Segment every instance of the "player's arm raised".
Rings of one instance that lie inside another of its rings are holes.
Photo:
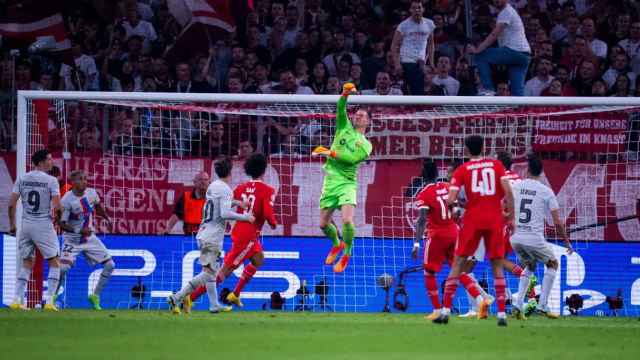
[[[416,222],[414,240],[412,252],[412,259],[417,259],[418,252],[420,245],[420,243],[423,239],[424,234],[426,225],[427,215],[429,210],[428,207],[421,207],[419,210],[419,214],[418,218]]]

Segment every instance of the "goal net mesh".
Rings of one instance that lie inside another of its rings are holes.
[[[620,106],[508,106],[502,105],[368,106],[373,116],[367,135],[374,147],[370,160],[361,165],[358,176],[358,204],[355,215],[356,237],[351,263],[343,274],[336,274],[322,262],[331,245],[320,232],[318,202],[322,188],[322,160],[309,156],[314,146],[330,146],[335,130],[335,105],[307,103],[203,103],[132,101],[27,101],[27,160],[33,151],[45,146],[54,151],[63,184],[71,170],[85,169],[115,224],[111,232],[100,219],[97,224],[99,236],[111,251],[118,266],[108,287],[127,289],[143,284],[146,295],[142,301],[134,292],[126,298],[103,300],[123,309],[142,302],[145,309],[164,309],[166,295],[177,290],[198,271],[196,239],[189,237],[163,256],[151,256],[135,246],[138,236],[181,232],[180,223],[172,230],[165,226],[181,193],[192,188],[194,175],[203,170],[214,178],[212,160],[224,154],[233,158],[232,188],[248,179],[242,168],[243,159],[255,151],[269,155],[269,165],[264,181],[276,189],[275,209],[280,226],[273,230],[266,227],[261,235],[266,254],[265,266],[250,284],[244,298],[268,302],[272,291],[278,291],[286,298],[286,310],[363,311],[384,303],[385,274],[395,278],[390,300],[403,302],[402,286],[421,281],[420,260],[410,259],[415,217],[414,198],[424,184],[420,176],[423,157],[436,159],[444,179],[449,166],[464,159],[464,138],[472,133],[484,136],[486,156],[493,156],[499,151],[508,151],[514,158],[513,170],[524,177],[526,170],[525,154],[534,151],[545,159],[545,180],[558,195],[561,215],[571,232],[571,239],[578,254],[594,242],[640,240],[638,219],[619,220],[637,215],[640,192],[640,174],[638,133],[640,108]],[[583,295],[580,285],[585,279],[584,260],[564,254],[561,247],[554,247],[567,276],[557,278],[551,301],[553,311],[566,310],[565,298],[574,290]],[[316,242],[312,247],[317,253],[318,263],[298,261],[288,269],[271,270],[270,263],[277,264],[282,259],[299,259],[298,245],[310,246],[307,242]],[[75,276],[72,268],[63,288],[91,291],[98,275],[95,271],[88,279]],[[590,276],[615,274],[617,264],[591,263]],[[604,276],[600,279],[588,279],[603,284],[600,290],[587,294],[589,301],[602,301],[598,296],[615,294],[617,289],[607,288]],[[414,292],[409,295],[413,307],[429,309],[424,292]],[[129,234],[131,246],[126,249],[110,248],[110,239]],[[475,271],[478,279],[487,279],[492,290],[490,269],[481,263]],[[270,250],[270,244],[288,238],[290,251]],[[233,287],[243,268],[239,269],[221,287]],[[457,296],[460,311],[467,308],[465,297]],[[548,239],[557,238],[551,225],[546,230]],[[333,218],[339,230],[342,225],[339,211]],[[508,286],[515,291],[518,283],[510,277]],[[349,106],[350,116],[359,107]],[[157,241],[171,241],[164,234]],[[407,276],[400,281],[400,274],[407,269]]]

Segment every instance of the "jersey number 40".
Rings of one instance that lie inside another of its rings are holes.
[[[480,169],[473,169],[471,173],[471,190],[473,193],[477,193],[483,196],[490,196],[495,194],[496,192],[495,172],[493,168],[484,168]]]

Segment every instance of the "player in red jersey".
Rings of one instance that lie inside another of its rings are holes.
[[[438,286],[435,274],[441,270],[443,264],[446,260],[451,267],[453,263],[455,249],[458,238],[458,226],[447,202],[450,184],[446,182],[436,181],[438,174],[437,165],[428,158],[424,163],[423,172],[423,177],[427,184],[416,197],[416,204],[420,212],[416,225],[416,230],[414,244],[412,252],[412,258],[417,259],[419,244],[425,234],[425,226],[428,218],[427,238],[425,242],[423,259],[425,287],[434,309],[432,313],[427,316],[427,320],[434,320],[440,313],[441,305],[439,299]],[[460,281],[464,284],[467,291],[475,298],[481,296],[479,288],[476,281],[463,272],[460,276]]]
[[[255,223],[236,221],[231,233],[232,247],[229,252],[225,255],[223,267],[218,273],[217,280],[218,285],[237,268],[248,260],[249,264],[245,266],[242,274],[233,292],[229,293],[226,300],[240,307],[244,306],[240,300],[240,295],[245,285],[250,281],[264,261],[264,254],[259,238],[265,220],[274,229],[277,224],[273,208],[273,204],[275,196],[275,189],[261,181],[266,170],[267,164],[267,158],[261,154],[253,154],[246,161],[244,165],[246,174],[250,176],[253,180],[238,185],[234,191],[234,199],[243,203],[249,202],[248,209],[244,210],[240,206],[238,212],[246,211],[252,212],[255,218]]]
[[[503,265],[504,269],[512,273],[515,277],[519,278],[524,272],[523,268],[507,259],[506,256],[512,252],[510,240],[510,234],[507,228],[508,226],[508,215],[505,211],[504,221],[505,219],[504,231],[505,253],[505,257]],[[502,163],[505,168],[505,178],[509,180],[511,186],[516,183],[522,181],[521,176],[511,170],[512,162],[512,158],[510,153],[505,151],[501,151],[497,153],[497,159]],[[506,207],[506,204],[502,204]]]
[[[446,281],[443,304],[443,308],[434,323],[444,324],[448,323],[453,297],[457,288],[459,277],[466,259],[474,254],[481,239],[483,239],[488,256],[491,261],[498,309],[498,326],[506,326],[505,301],[505,289],[506,285],[503,272],[503,262],[505,251],[503,231],[504,227],[502,199],[506,197],[506,207],[509,218],[508,225],[510,232],[513,226],[513,195],[509,181],[505,176],[505,168],[498,160],[482,157],[484,139],[480,136],[472,135],[465,138],[465,148],[472,159],[462,165],[454,172],[447,201],[448,205],[454,205],[460,190],[464,186],[467,200],[462,229],[460,233],[459,241],[456,247],[454,264]]]

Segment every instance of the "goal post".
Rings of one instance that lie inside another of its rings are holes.
[[[579,253],[594,241],[640,241],[635,200],[640,198],[639,128],[640,120],[640,98],[363,96],[355,94],[348,99],[349,113],[362,105],[372,110],[372,122],[367,134],[375,147],[369,161],[360,167],[353,262],[344,274],[335,274],[320,261],[314,264],[300,263],[290,269],[266,270],[262,277],[283,276],[291,286],[301,286],[301,281],[331,290],[317,300],[315,310],[365,311],[379,302],[383,291],[376,282],[384,273],[394,277],[416,264],[410,257],[415,213],[410,185],[420,188],[420,158],[435,158],[443,176],[452,163],[464,157],[463,137],[472,134],[484,135],[488,157],[499,151],[509,151],[514,158],[514,170],[524,175],[526,154],[534,150],[545,157],[546,180],[558,194],[562,215],[567,222]],[[323,237],[318,227],[318,204],[323,174],[321,160],[309,156],[313,146],[329,146],[333,137],[336,95],[214,94],[18,91],[17,176],[29,171],[29,150],[45,144],[34,139],[35,101],[50,101],[56,108],[47,115],[59,141],[55,157],[64,158],[65,172],[82,167],[95,175],[88,178],[106,204],[107,211],[116,221],[115,230],[104,237],[162,233],[167,218],[181,191],[190,187],[192,177],[199,171],[212,172],[211,159],[220,154],[236,156],[232,184],[246,178],[240,166],[245,146],[269,155],[270,165],[264,180],[277,189],[275,209],[281,224],[276,230],[265,229],[265,250],[269,252],[269,237]],[[190,277],[193,266],[184,266],[184,258],[192,259],[197,247],[193,237],[155,263],[155,270],[145,275],[150,289],[149,307],[162,308],[167,291],[176,290]],[[553,311],[562,311],[565,296],[579,284],[580,271],[568,269],[585,265],[576,258],[563,257],[567,276],[558,277],[552,293]],[[247,299],[267,300],[270,289],[282,288],[282,282],[258,278]],[[81,126],[96,127],[101,136],[99,150],[90,152]],[[313,251],[322,259],[331,245],[324,239]],[[426,306],[424,293],[411,293],[413,306]],[[87,287],[87,281],[70,276],[67,280],[68,287]],[[126,287],[125,275],[113,278],[114,286]],[[614,292],[598,278],[599,294]],[[283,291],[289,301],[295,302],[295,289]],[[274,251],[271,255],[295,258],[295,254]],[[127,299],[118,299],[114,306],[128,306]],[[549,225],[546,236],[556,237]],[[341,218],[335,215],[336,226],[341,227]],[[101,232],[106,230],[101,222],[97,224]]]

